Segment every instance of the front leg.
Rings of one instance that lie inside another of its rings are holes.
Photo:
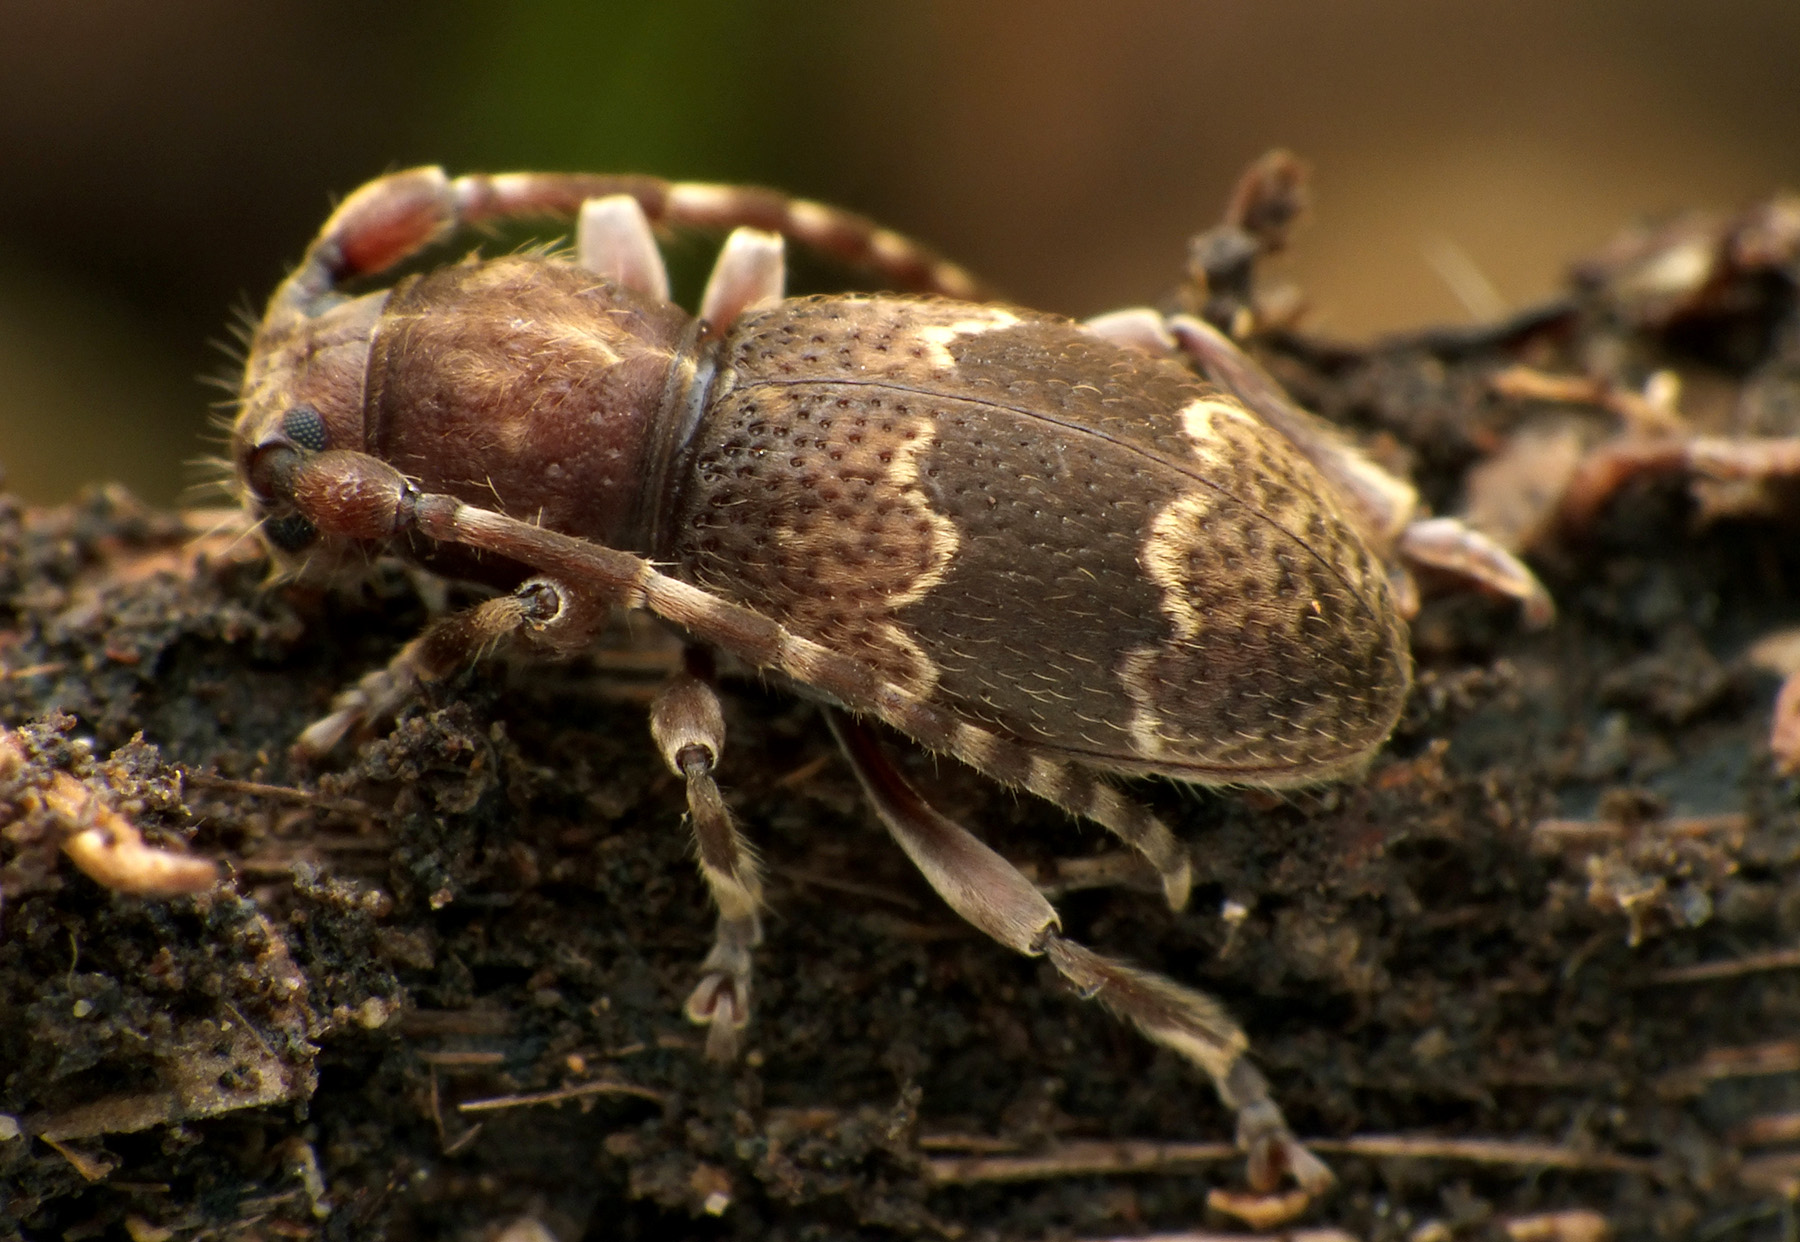
[[[349,733],[375,721],[392,716],[418,697],[424,688],[510,641],[521,640],[554,654],[570,654],[581,649],[606,621],[610,611],[605,600],[579,594],[551,579],[533,578],[511,593],[437,619],[398,652],[388,665],[368,674],[336,697],[331,712],[306,728],[295,743],[295,753],[302,759],[315,760],[329,753]]]

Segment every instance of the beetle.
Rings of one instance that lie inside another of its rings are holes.
[[[927,803],[884,756],[869,720],[1106,827],[1148,860],[1175,910],[1189,895],[1190,857],[1168,828],[1106,778],[1158,775],[1196,784],[1289,787],[1345,776],[1364,766],[1394,727],[1411,682],[1404,557],[1463,571],[1544,611],[1549,601],[1525,567],[1452,520],[1416,519],[1414,493],[1302,409],[1229,340],[1198,319],[1128,311],[1084,323],[980,300],[967,273],[862,217],[766,191],[628,177],[531,173],[458,177],[427,167],[377,178],[343,201],[273,298],[251,341],[230,446],[241,498],[279,559],[329,568],[384,554],[497,592],[474,607],[441,617],[304,732],[298,749],[312,756],[503,640],[552,656],[580,652],[616,609],[646,609],[687,636],[691,654],[650,709],[654,742],[685,787],[701,870],[719,911],[716,938],[686,1009],[726,1058],[747,1018],[762,885],[713,777],[725,739],[709,654],[715,650],[820,702],[878,817],[949,905],[1018,953],[1044,957],[1077,988],[1206,1071],[1236,1118],[1253,1186],[1322,1189],[1332,1176],[1291,1134],[1231,1017],[1210,997],[1064,938],[1054,908],[1016,868]],[[464,227],[542,215],[576,219],[574,248],[451,263],[359,295],[344,285],[383,273]],[[851,260],[921,294],[784,298],[784,238]],[[673,304],[651,223],[734,228],[693,316]]]

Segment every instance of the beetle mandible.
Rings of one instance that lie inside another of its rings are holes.
[[[866,718],[1106,827],[1148,860],[1176,909],[1190,888],[1189,856],[1167,827],[1105,778],[1156,774],[1202,785],[1299,786],[1355,772],[1392,731],[1410,684],[1404,557],[1455,569],[1545,610],[1548,600],[1524,567],[1456,522],[1414,519],[1414,494],[1297,406],[1228,340],[1197,319],[1130,311],[1086,323],[981,301],[963,271],[858,216],[765,191],[638,178],[534,173],[450,178],[430,167],[373,180],[341,204],[272,300],[252,339],[230,445],[241,496],[277,557],[330,566],[384,554],[495,589],[494,598],[436,621],[300,737],[313,755],[504,639],[553,655],[580,652],[616,609],[646,609],[686,634],[692,653],[650,712],[656,746],[685,785],[701,870],[719,910],[716,938],[686,1010],[726,1058],[747,1018],[762,886],[713,779],[725,732],[705,652],[715,649],[820,701],[879,818],[940,894],[969,922],[1017,952],[1044,957],[1075,986],[1206,1071],[1236,1118],[1253,1185],[1270,1188],[1286,1173],[1316,1191],[1331,1175],[1291,1134],[1232,1019],[1206,995],[1105,957],[1061,935],[1056,911],[1013,866],[926,803],[883,756]],[[342,290],[468,225],[538,215],[576,219],[575,249],[453,263],[359,296]],[[783,237],[813,246],[932,296],[784,297]],[[695,316],[672,304],[651,224],[732,227]]]

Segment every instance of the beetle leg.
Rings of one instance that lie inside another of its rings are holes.
[[[1417,491],[1364,457],[1337,429],[1294,403],[1272,377],[1225,335],[1198,318],[1185,315],[1164,316],[1148,307],[1110,313],[1088,321],[1085,328],[1116,344],[1160,355],[1191,357],[1214,383],[1239,399],[1265,423],[1281,433],[1330,480],[1353,507],[1366,534],[1382,547],[1390,547],[1417,508]]]
[[[671,297],[667,270],[648,220],[637,200],[626,193],[585,201],[580,208],[576,232],[577,259],[581,266],[632,290],[663,302]]]
[[[1168,330],[1183,351],[1199,363],[1210,379],[1243,400],[1258,416],[1284,434],[1341,489],[1381,540],[1381,544],[1416,564],[1444,570],[1519,601],[1526,626],[1539,629],[1553,621],[1556,608],[1548,592],[1524,563],[1483,533],[1452,517],[1419,518],[1416,490],[1373,463],[1332,426],[1293,403],[1274,378],[1225,335],[1195,316],[1177,315],[1167,319]]]
[[[1099,823],[1156,869],[1169,909],[1178,912],[1186,907],[1192,884],[1192,864],[1187,850],[1159,818],[1104,780],[1069,763],[1041,756],[976,726],[957,724],[950,749],[958,758],[1004,785],[1020,785],[1069,813]],[[922,737],[914,728],[903,730]]]
[[[744,311],[774,304],[784,297],[785,267],[783,240],[779,234],[750,228],[738,228],[731,233],[718,257],[701,300],[698,316],[714,333],[721,331]]]
[[[1489,538],[1455,518],[1414,519],[1400,534],[1396,551],[1416,565],[1428,566],[1477,583],[1520,601],[1523,619],[1528,629],[1544,628],[1554,620],[1556,606],[1545,588],[1517,558]]]
[[[749,1018],[752,951],[762,940],[759,912],[763,896],[757,859],[738,832],[712,775],[724,744],[724,724],[719,702],[709,681],[710,669],[690,669],[674,677],[659,694],[651,709],[651,732],[670,770],[684,779],[700,871],[719,911],[714,944],[702,964],[703,976],[685,1004],[689,1020],[709,1027],[706,1054],[716,1061],[734,1058],[741,1033]]]
[[[329,714],[307,727],[296,740],[295,752],[304,759],[316,759],[330,752],[347,734],[367,722],[391,716],[416,699],[425,685],[439,680],[515,636],[556,653],[569,654],[580,649],[605,622],[609,613],[603,601],[583,601],[577,594],[546,578],[533,578],[510,593],[435,620],[414,640],[407,643],[384,668],[375,670],[338,695]]]
[[[1113,344],[1156,356],[1175,356],[1179,351],[1178,344],[1165,325],[1165,315],[1149,307],[1137,307],[1107,313],[1087,319],[1082,325],[1087,331]]]
[[[475,549],[537,569],[584,598],[652,612],[754,668],[774,670],[858,710],[872,714],[931,749],[951,754],[1004,785],[1022,787],[1075,815],[1098,822],[1143,854],[1157,869],[1172,909],[1184,907],[1191,883],[1191,863],[1184,849],[1160,820],[1105,781],[1069,763],[1056,761],[882,680],[866,663],[794,634],[769,617],[667,575],[641,557],[466,503],[446,494],[419,493],[391,463],[348,450],[328,450],[299,457],[279,471],[281,496],[323,534],[376,543],[411,534]]]
[[[1205,1071],[1213,1080],[1223,1102],[1237,1114],[1237,1141],[1248,1156],[1248,1180],[1259,1190],[1273,1189],[1285,1171],[1310,1194],[1322,1192],[1333,1180],[1330,1170],[1292,1135],[1261,1074],[1245,1058],[1249,1040],[1217,1001],[1164,977],[1105,957],[1060,934],[1060,921],[1053,906],[1023,874],[969,832],[931,807],[893,766],[866,727],[830,709],[826,716],[862,787],[884,825],[938,893],[962,917],[990,937],[1026,956],[1044,956],[1085,999],[1095,999],[1157,1043],[1166,1046]]]

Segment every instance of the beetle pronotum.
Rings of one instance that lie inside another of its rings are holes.
[[[882,755],[865,718],[1107,827],[1153,865],[1174,908],[1187,900],[1189,857],[1164,824],[1105,780],[1106,773],[1280,788],[1355,772],[1391,732],[1411,680],[1396,553],[1465,571],[1542,609],[1547,601],[1524,567],[1453,522],[1413,521],[1414,495],[1297,407],[1231,343],[1199,321],[1131,311],[1087,323],[973,301],[970,278],[915,245],[844,212],[758,190],[555,173],[459,177],[424,168],[374,180],[340,206],[273,300],[251,343],[231,445],[242,495],[278,555],[332,564],[384,552],[501,593],[436,622],[301,736],[313,754],[503,639],[554,655],[581,651],[615,608],[646,609],[686,634],[693,652],[650,713],[655,744],[685,785],[702,870],[719,910],[717,937],[687,1008],[723,1057],[747,1019],[761,882],[714,783],[724,731],[704,649],[716,649],[820,701],[879,817],[932,884],[971,923],[1021,954],[1042,955],[1074,985],[1205,1070],[1235,1113],[1253,1184],[1268,1188],[1285,1172],[1317,1191],[1331,1175],[1290,1133],[1232,1020],[1211,998],[1068,941],[1046,899],[1012,865],[927,804]],[[357,297],[343,283],[381,273],[460,227],[543,214],[577,219],[575,250],[454,263]],[[783,236],[872,267],[884,280],[946,296],[783,298]],[[672,304],[651,224],[733,226],[695,317]],[[1185,351],[1225,386],[1200,380],[1178,358]]]

